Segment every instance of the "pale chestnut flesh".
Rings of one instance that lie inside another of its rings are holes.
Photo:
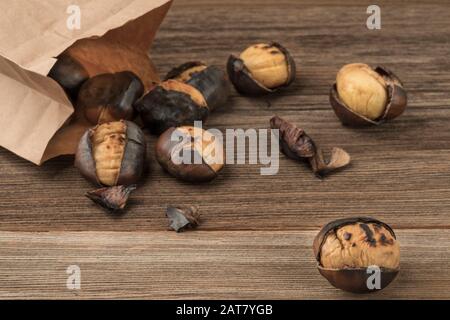
[[[192,76],[196,73],[198,73],[206,69],[208,67],[205,65],[197,65],[199,66],[194,66],[182,72],[176,77],[174,79],[182,82],[186,82],[190,80]]]
[[[201,107],[207,107],[207,103],[204,97],[200,91],[192,86],[191,86],[180,81],[174,80],[168,80],[166,81],[161,83],[161,87],[165,89],[166,90],[172,90],[180,92],[189,95],[192,100],[198,105]]]
[[[285,85],[289,80],[290,75],[289,72],[289,67],[287,59],[285,55],[280,49],[275,46],[272,46],[268,44],[261,43],[252,46],[243,51],[240,55],[240,59],[242,60],[254,79],[267,88],[272,89]]]
[[[354,112],[371,120],[375,120],[383,116],[388,102],[388,96],[387,85],[383,77],[366,64],[356,63],[346,65],[341,68],[337,75],[336,81],[337,91],[340,99],[346,106]]]
[[[113,186],[117,183],[125,150],[126,140],[126,125],[122,122],[110,122],[98,126],[91,139],[97,177],[100,183],[107,186]]]
[[[395,238],[384,226],[372,223],[360,223],[345,225],[329,233],[322,244],[320,255],[320,264],[323,268],[330,269],[352,269],[365,268],[374,265],[382,268],[398,270],[400,261],[400,253],[398,241]]]

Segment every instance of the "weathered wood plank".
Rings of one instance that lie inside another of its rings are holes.
[[[229,105],[209,117],[208,128],[266,128],[270,117],[276,113],[302,126],[322,147],[342,146],[354,157],[352,167],[322,181],[313,177],[307,168],[281,156],[278,176],[260,176],[258,165],[229,165],[215,182],[205,185],[191,185],[177,181],[163,172],[152,155],[155,138],[149,137],[149,173],[135,194],[126,216],[110,217],[83,197],[83,193],[93,187],[81,178],[69,158],[54,159],[39,169],[4,150],[0,152],[0,297],[57,297],[237,298],[353,298],[331,288],[315,269],[310,247],[314,231],[329,220],[345,216],[370,215],[383,220],[398,229],[402,246],[402,271],[397,281],[387,290],[372,297],[411,298],[449,298],[450,160],[450,59],[449,5],[447,1],[379,1],[382,11],[382,30],[370,31],[365,28],[367,1],[354,0],[342,2],[309,0],[243,1],[177,0],[158,34],[151,56],[163,76],[171,67],[189,60],[201,60],[223,66],[229,54],[238,52],[251,43],[275,39],[289,47],[299,67],[298,80],[289,88],[273,96],[254,99],[242,97],[233,92]],[[358,61],[374,64],[382,63],[393,69],[404,82],[409,94],[409,106],[404,115],[392,122],[379,127],[359,130],[342,127],[329,106],[328,91],[337,71],[343,64]],[[166,232],[165,206],[174,205],[199,205],[204,221],[198,231],[180,235]],[[65,268],[71,263],[80,263],[83,270],[83,290],[77,294],[65,289]]]
[[[324,299],[335,298],[345,299],[350,298],[450,298],[450,294],[447,289],[450,285],[450,230],[399,230],[398,235],[401,246],[401,270],[398,277],[386,290],[370,295],[359,296],[345,293],[332,287],[317,271],[311,247],[315,232],[309,231],[257,232],[188,232],[181,234],[170,232],[64,232],[34,233],[0,232],[0,298],[146,298],[150,299],[169,298],[273,299],[318,298]],[[81,268],[81,291],[71,291],[66,288],[67,267],[74,264]]]

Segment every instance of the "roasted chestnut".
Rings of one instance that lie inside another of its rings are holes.
[[[385,67],[379,66],[374,68],[362,63],[348,64],[341,68],[337,74],[336,81],[330,92],[330,102],[336,114],[344,125],[355,126],[364,126],[374,124],[379,124],[397,117],[403,113],[407,105],[407,95],[402,83],[398,77]]]
[[[61,85],[66,92],[72,99],[76,99],[79,90],[81,86],[85,81],[89,79],[89,75],[86,69],[82,65],[82,64],[67,54],[63,54],[58,57],[56,62],[48,73],[48,77],[52,78]]]
[[[185,63],[171,70],[166,76],[165,80],[174,79],[188,84],[194,87],[200,91],[204,97],[206,101],[210,111],[212,111],[224,105],[228,99],[230,91],[230,87],[228,79],[224,71],[215,66],[208,66],[201,62],[195,61]]]
[[[263,43],[250,46],[240,54],[239,58],[232,55],[228,58],[227,71],[230,79],[238,92],[248,95],[260,95],[273,92],[283,87],[289,86],[295,79],[296,75],[296,65],[288,50],[278,43],[274,42],[267,44]]]
[[[209,113],[209,107],[203,95],[199,90],[192,86],[183,82],[176,80],[168,80],[163,82],[155,87],[135,104],[135,108],[139,113],[144,124],[152,133],[159,134],[171,127],[175,127],[192,124],[197,120],[205,120]]]
[[[394,232],[390,226],[376,219],[364,217],[357,217],[336,220],[325,225],[314,239],[313,249],[318,265],[319,272],[336,288],[355,293],[373,292],[384,288],[391,283],[399,272],[400,254],[399,245]]]
[[[156,157],[161,166],[172,175],[181,180],[192,182],[205,182],[214,179],[224,167],[224,154],[222,141],[211,133],[200,128],[189,126],[184,126],[176,128],[172,127],[165,131],[159,138],[156,145]]]
[[[86,179],[101,186],[111,187],[116,186],[130,186],[136,184],[142,175],[145,161],[146,147],[145,138],[141,129],[133,122],[121,120],[121,121],[105,123],[88,130],[81,138],[75,158],[75,165]],[[125,194],[129,190],[116,189],[112,189]],[[111,191],[107,188],[101,188],[101,193]],[[113,204],[114,197],[109,195],[108,200]],[[102,199],[102,195],[94,192],[98,199]],[[121,209],[121,203],[117,202],[117,209]],[[109,204],[104,207],[111,207],[114,205]]]
[[[77,107],[82,109],[87,120],[93,124],[101,124],[106,122],[117,121],[122,119],[127,120],[131,120],[135,117],[133,104],[141,97],[144,91],[144,86],[140,79],[133,73],[125,70],[124,72],[100,74],[91,78],[84,83],[80,89],[77,101]]]

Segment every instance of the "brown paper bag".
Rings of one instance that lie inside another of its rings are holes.
[[[74,153],[80,137],[86,129],[90,126],[74,108],[61,87],[53,80],[45,76],[55,62],[55,57],[64,52],[83,64],[90,76],[106,72],[132,71],[140,77],[147,89],[155,82],[159,81],[156,71],[148,55],[149,49],[159,26],[170,7],[172,1],[162,0],[53,0],[44,1],[17,0],[0,2],[1,17],[0,22],[0,90],[1,94],[0,111],[0,146],[1,146],[38,165],[56,156]],[[80,13],[81,28],[72,30],[66,26],[75,2]]]

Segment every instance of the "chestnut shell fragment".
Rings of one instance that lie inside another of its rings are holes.
[[[63,54],[58,57],[56,62],[48,73],[48,77],[52,78],[62,86],[70,98],[76,99],[79,90],[83,83],[89,79],[89,75],[86,69],[76,60],[67,54]]]
[[[256,96],[275,92],[282,88],[290,85],[295,80],[296,74],[296,65],[294,60],[286,48],[285,48],[280,44],[276,42],[272,42],[267,45],[278,48],[285,56],[289,72],[289,76],[285,84],[276,88],[268,88],[266,87],[255,79],[253,77],[249,69],[245,65],[244,61],[238,57],[231,55],[230,56],[227,63],[227,73],[231,81],[238,92],[245,95]]]
[[[380,290],[370,290],[367,286],[367,281],[371,274],[367,272],[367,268],[328,269],[321,266],[321,253],[322,247],[329,233],[345,226],[359,223],[380,225],[390,232],[393,238],[396,239],[396,235],[391,227],[385,223],[373,218],[367,217],[353,217],[349,218],[339,219],[331,222],[325,225],[316,236],[313,243],[313,249],[316,260],[318,264],[318,269],[321,275],[325,277],[333,286],[348,292],[357,293],[368,293]],[[381,273],[380,280],[380,289],[384,289],[386,287],[394,280],[398,273],[399,269],[380,268]]]
[[[191,125],[196,121],[200,120],[205,121],[209,113],[209,107],[198,104],[188,93],[174,90],[167,90],[162,85],[158,85],[143,97],[135,104],[135,108],[139,113],[145,125],[152,134],[160,134],[169,128],[184,125]],[[176,80],[167,80],[171,82]],[[191,87],[195,90],[198,89]]]
[[[277,116],[273,116],[270,121],[270,125],[271,129],[279,129],[280,150],[288,157],[295,160],[308,162],[315,175],[320,178],[332,172],[347,166],[350,162],[350,156],[345,150],[336,147],[332,148],[330,159],[327,162],[324,158],[322,150],[316,146],[315,142],[311,138],[304,130],[285,120]]]
[[[212,111],[222,106],[227,102],[230,92],[230,86],[226,73],[216,66],[211,66],[207,67],[204,63],[196,61],[185,63],[171,70],[166,76],[165,80],[174,79],[178,78],[183,72],[196,67],[204,67],[206,68],[200,71],[193,72],[185,82],[186,83],[194,87],[202,93],[207,103],[209,110]]]
[[[142,81],[133,73],[129,71],[122,71],[124,72],[102,74],[92,77],[83,84],[78,95],[77,106],[82,109],[87,120],[94,124],[99,124],[107,122],[122,120],[132,120],[134,117],[134,110],[133,105],[137,99],[141,97],[144,91],[144,87]]]
[[[114,185],[123,185],[127,186],[137,183],[143,173],[146,151],[146,144],[144,135],[141,129],[133,122],[121,120],[120,122],[124,123],[126,127],[126,133],[125,146],[117,179]],[[93,148],[91,139],[94,134],[98,126],[97,126],[85,132],[80,140],[77,152],[75,158],[75,165],[86,179],[98,185],[102,185],[97,176],[96,165],[93,154]]]
[[[92,191],[86,193],[86,197],[90,199],[94,202],[98,204],[109,211],[113,212],[117,212],[125,209],[128,199],[132,191],[136,190],[136,185],[125,186],[121,185],[120,186],[106,187],[102,188]]]
[[[329,99],[332,107],[337,116],[344,125],[358,127],[373,125],[378,125],[382,123],[395,118],[402,114],[406,108],[407,104],[407,94],[400,79],[390,70],[382,66],[376,66],[373,70],[383,77],[387,84],[388,96],[388,102],[382,116],[375,120],[370,119],[353,111],[344,104],[339,97],[336,85],[336,83],[334,83],[330,91]]]
[[[181,232],[188,228],[195,228],[199,225],[199,221],[200,215],[197,207],[192,206],[188,207],[168,207],[166,210],[166,215],[170,222],[170,228],[177,232]]]

